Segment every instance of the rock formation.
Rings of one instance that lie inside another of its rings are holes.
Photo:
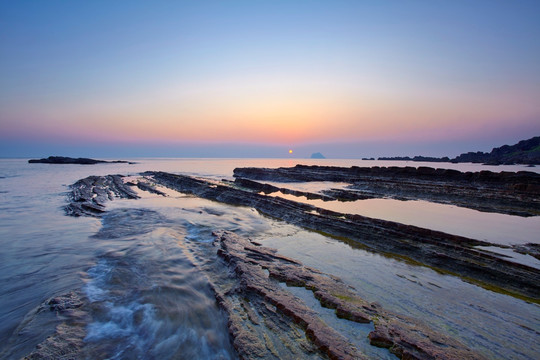
[[[540,270],[506,260],[474,248],[476,246],[494,246],[491,243],[408,225],[356,215],[340,213],[277,197],[271,197],[222,184],[216,184],[202,179],[160,172],[147,172],[146,175],[152,176],[155,182],[181,192],[193,194],[200,197],[233,205],[240,205],[252,207],[265,214],[307,228],[345,239],[363,246],[372,251],[390,254],[454,274],[462,276],[481,285],[489,284],[490,288],[498,289],[531,299],[536,302],[540,301]]]
[[[314,153],[309,157],[312,159],[326,159],[326,158],[322,153],[318,152]]]
[[[28,163],[34,163],[57,164],[72,164],[91,165],[103,163],[124,163],[133,164],[133,163],[126,161],[119,160],[115,161],[111,161],[99,160],[88,158],[75,158],[59,156],[49,156],[48,158],[36,159],[32,159],[28,160]]]
[[[116,197],[120,198],[135,199],[139,196],[123,182],[121,175],[108,175],[106,176],[91,176],[80,180],[70,186],[71,190],[69,197],[70,203],[65,206],[65,210],[68,215],[75,216],[87,215],[88,216],[98,216],[105,211],[105,203],[110,200]]]
[[[466,207],[482,211],[524,216],[540,215],[540,174],[525,171],[496,173],[488,171],[472,172],[462,172],[455,170],[424,167],[354,167],[348,168],[328,166],[314,166],[298,165],[294,167],[273,169],[259,168],[236,168],[233,175],[238,178],[279,182],[296,182],[319,181],[347,182],[352,184],[346,189],[336,190],[341,194],[341,198],[357,199],[374,198],[392,198],[404,200],[423,200]],[[323,193],[331,197],[336,195],[329,191]]]
[[[238,285],[226,293],[217,295],[219,304],[229,315],[229,330],[233,338],[233,343],[242,358],[252,358],[254,347],[256,352],[264,354],[267,350],[264,339],[250,329],[249,323],[258,320],[257,314],[264,308],[274,308],[304,330],[306,335],[320,351],[332,359],[364,359],[368,358],[352,345],[346,338],[322,321],[316,313],[302,302],[280,287],[279,283],[285,283],[289,286],[302,287],[312,291],[323,307],[334,309],[337,317],[360,323],[373,323],[375,328],[369,335],[371,345],[387,348],[400,359],[479,359],[483,358],[452,338],[433,331],[424,324],[414,319],[387,311],[375,303],[369,303],[357,295],[355,291],[338,279],[303,265],[297,261],[277,254],[276,250],[263,247],[233,233],[221,231],[215,233],[219,256],[223,258],[236,277]],[[244,320],[237,313],[253,313]],[[248,299],[247,304],[238,304],[238,298]]]
[[[417,156],[412,158],[407,156],[387,157],[379,157],[378,160],[412,161],[429,162],[441,162],[464,163],[468,162],[475,163],[482,163],[488,165],[508,165],[517,164],[540,165],[540,135],[527,140],[523,140],[514,145],[504,145],[497,148],[493,148],[489,154],[481,151],[463,153],[455,158],[451,159],[444,157],[439,158],[435,157]]]

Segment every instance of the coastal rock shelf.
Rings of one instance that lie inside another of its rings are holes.
[[[98,216],[105,211],[105,203],[116,198],[137,199],[138,195],[123,182],[121,175],[109,175],[105,176],[91,176],[80,180],[70,186],[71,191],[69,195],[70,203],[64,208],[67,214],[73,216]]]
[[[336,212],[276,197],[271,197],[243,190],[224,184],[216,184],[202,179],[160,172],[148,172],[144,175],[152,176],[155,182],[181,192],[190,193],[200,197],[233,205],[240,205],[252,207],[265,214],[309,229],[319,231],[348,241],[357,246],[363,246],[372,251],[394,256],[460,276],[469,281],[525,297],[535,302],[540,301],[540,270],[523,265],[474,249],[474,246],[495,246],[487,242],[389,221]]]
[[[234,175],[243,186],[249,185],[244,179],[280,182],[303,182],[320,181],[347,182],[351,184],[348,188],[323,192],[324,195],[338,199],[351,200],[373,198],[392,198],[402,200],[423,200],[465,207],[481,211],[523,216],[533,216],[540,215],[540,174],[525,171],[496,173],[488,171],[472,172],[464,172],[448,169],[436,169],[428,167],[352,167],[348,168],[327,166],[312,166],[298,165],[294,167],[273,169],[263,168],[238,168],[234,170]]]
[[[284,253],[262,245],[266,238],[237,228],[244,225],[216,219],[205,228],[208,233],[204,246],[188,257],[197,274],[202,274],[207,281],[211,303],[219,306],[224,315],[222,332],[232,344],[231,350],[241,359],[263,358],[360,359],[482,359],[494,354],[470,341],[471,336],[461,336],[435,321],[436,312],[425,319],[421,313],[405,311],[384,300],[385,293],[374,296],[369,284],[352,282],[346,275],[311,260],[302,253]],[[130,209],[131,201],[120,204],[120,209],[108,211],[106,202],[116,199],[136,199],[142,203],[169,194],[165,202],[176,201],[175,191],[195,196],[179,196],[178,203],[185,212],[180,218],[192,213],[183,208],[185,201],[202,201],[207,208],[206,199],[234,206],[247,206],[250,210],[215,204],[233,213],[254,212],[336,238],[355,248],[382,254],[387,261],[409,268],[408,263],[421,272],[434,273],[420,266],[426,266],[442,273],[455,275],[466,281],[516,298],[490,293],[469,284],[464,285],[492,296],[501,296],[515,302],[529,301],[533,307],[540,302],[540,270],[514,261],[495,252],[480,250],[498,245],[487,242],[395,222],[324,209],[307,203],[264,195],[277,192],[326,201],[347,200],[352,190],[334,189],[323,193],[295,190],[238,177],[234,181],[224,180],[220,181],[162,172],[144,172],[140,177],[104,176],[90,176],[71,185],[66,210],[67,215],[102,217],[103,227],[95,236],[101,239],[131,238],[140,231],[156,230],[157,239],[166,234],[160,227],[171,222],[157,212],[144,209]],[[70,356],[84,355],[86,351],[95,351],[83,344],[85,323],[79,315],[94,311],[85,300],[67,295],[64,301],[48,301],[47,306],[67,320],[27,358],[65,351]],[[524,244],[514,250],[527,254],[539,252],[536,244]],[[307,234],[298,236],[299,243],[306,237],[319,236],[278,221],[271,221]],[[186,220],[187,230],[198,234],[200,230],[188,230],[198,221],[190,218]],[[446,287],[428,279],[423,281],[444,292]],[[408,280],[416,277],[401,271],[393,276]],[[62,310],[71,307],[78,309],[73,318]],[[182,231],[171,232],[174,245]],[[452,324],[456,315],[449,314],[446,321]],[[69,350],[57,347],[65,343],[71,344]],[[461,284],[457,278],[438,275]],[[535,326],[527,324],[531,334]],[[214,229],[213,247],[210,233]],[[174,190],[163,193],[164,187]],[[296,242],[292,236],[285,241]]]
[[[237,279],[236,286],[226,292],[217,295],[220,306],[229,314],[229,330],[233,338],[233,343],[241,358],[252,358],[255,353],[264,358],[269,355],[265,339],[256,330],[263,321],[258,314],[273,311],[283,315],[304,330],[307,336],[319,350],[331,359],[364,359],[368,358],[345,338],[320,319],[314,311],[279,286],[280,282],[289,286],[302,287],[312,291],[323,307],[334,309],[337,316],[357,323],[373,323],[375,329],[369,333],[369,341],[371,345],[388,349],[400,359],[484,359],[452,338],[432,331],[422,323],[410,318],[384,310],[379,304],[366,302],[340,280],[303,265],[296,260],[278,255],[275,250],[261,246],[231,232],[220,231],[215,233],[219,256],[225,260]]]

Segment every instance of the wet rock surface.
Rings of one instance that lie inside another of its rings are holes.
[[[421,321],[386,310],[376,303],[369,303],[361,297],[361,289],[356,290],[346,285],[339,279],[303,265],[299,261],[282,256],[273,250],[230,232],[215,232],[217,253],[230,272],[222,275],[233,279],[225,285],[219,281],[213,284],[217,302],[227,315],[229,332],[234,347],[241,359],[269,359],[292,358],[315,359],[353,359],[376,358],[352,343],[351,339],[324,322],[319,313],[286,289],[283,284],[309,290],[322,306],[334,310],[337,319],[373,326],[366,341],[369,348],[384,348],[401,359],[479,359],[483,357],[444,333],[434,331]],[[344,241],[370,250],[457,274],[468,280],[518,294],[534,302],[538,302],[540,271],[473,249],[476,245],[489,246],[493,244],[392,222],[333,212],[282,198],[265,196],[246,189],[263,192],[276,190],[254,181],[219,182],[160,172],[147,172],[145,178],[137,179],[153,188],[155,183],[183,192],[233,205],[250,206],[265,214],[311,229],[339,237]],[[84,327],[75,321],[70,320],[58,325],[55,334],[45,340],[28,358],[36,359],[55,358],[84,358]],[[72,201],[79,192],[86,195],[79,197],[89,202],[100,194],[108,194],[100,204],[104,212],[104,202],[117,198],[133,198],[122,193],[122,188],[130,189],[120,176],[114,181],[114,177],[91,177],[81,180],[69,196]],[[70,313],[83,312],[84,306],[75,295],[51,299],[43,305],[43,311],[68,318]],[[126,212],[130,221],[156,223],[166,221],[154,212],[145,210],[119,209],[108,213],[111,219]],[[95,237],[106,239],[118,237],[115,232],[107,233],[107,217],[104,217],[103,230]],[[531,253],[538,250],[533,244],[528,244],[521,250]],[[116,229],[125,229],[129,236],[129,221]],[[97,216],[92,212],[79,215]]]
[[[274,186],[270,184],[265,184],[243,178],[236,178],[234,182],[238,186],[253,190],[267,194],[278,192],[285,194],[290,194],[296,196],[304,196],[308,199],[319,199],[325,201],[332,201],[337,199],[335,197],[329,196],[322,194],[293,190],[287,188]]]
[[[348,168],[327,166],[314,166],[298,165],[294,167],[273,169],[263,168],[236,168],[233,175],[238,178],[279,182],[297,182],[320,181],[348,182],[352,184],[348,189],[340,190],[341,198],[359,199],[370,198],[383,198],[387,197],[402,200],[424,200],[470,208],[481,211],[501,213],[522,216],[531,216],[540,215],[540,174],[525,171],[496,173],[488,171],[472,172],[464,172],[448,169],[436,169],[428,167],[352,167]],[[324,192],[327,196],[339,198],[338,193]]]
[[[88,313],[83,308],[84,303],[80,295],[74,291],[69,293],[55,297],[47,301],[39,308],[38,312],[42,312],[46,311],[55,312],[57,317],[61,318],[63,321],[57,325],[54,333],[46,338],[44,341],[37,345],[35,350],[24,358],[25,360],[52,359],[56,359],[63,360],[85,358],[82,351],[86,334],[85,327],[88,321]]]
[[[127,184],[131,186],[135,186],[141,190],[144,191],[154,194],[160,195],[163,196],[167,196],[165,193],[157,189],[156,189],[155,185],[149,182],[144,179],[139,179],[134,182],[128,182]]]
[[[540,244],[530,243],[526,243],[528,244],[518,245],[514,245],[513,247],[516,252],[523,254],[532,256],[539,260],[540,260]]]
[[[369,335],[370,345],[387,348],[400,359],[482,359],[482,356],[468,349],[461,343],[445,335],[431,331],[427,326],[413,319],[386,311],[375,303],[370,304],[357,295],[356,291],[345,284],[339,279],[305,266],[297,261],[277,254],[276,250],[261,246],[231,232],[219,231],[215,233],[219,256],[223,258],[237,279],[236,286],[225,293],[217,295],[219,304],[230,315],[229,328],[235,347],[242,358],[265,357],[270,350],[266,343],[253,328],[261,325],[255,316],[249,313],[259,313],[264,309],[284,315],[291,322],[299,326],[318,351],[332,359],[365,359],[370,358],[359,351],[343,336],[320,320],[316,313],[301,301],[282,289],[277,283],[281,282],[291,286],[301,287],[311,290],[322,306],[334,309],[337,317],[360,323],[373,323],[375,328]],[[246,311],[246,305],[238,304],[238,298],[248,299],[251,310]],[[239,316],[238,312],[247,314],[248,321]],[[304,350],[310,349],[304,345]]]
[[[474,249],[474,246],[495,246],[490,243],[413,226],[356,215],[340,213],[276,197],[270,197],[225,185],[212,183],[201,179],[161,172],[150,172],[145,175],[152,175],[156,182],[181,192],[191,193],[200,197],[233,205],[240,205],[252,207],[267,215],[284,220],[290,223],[345,239],[358,246],[364,246],[369,250],[397,257],[460,276],[466,280],[501,291],[521,296],[535,302],[540,301],[540,270],[523,265]]]
[[[68,196],[69,198],[69,204],[65,206],[66,214],[72,216],[99,216],[105,212],[105,203],[115,198],[137,199],[138,195],[123,182],[122,176],[118,175],[109,175],[105,176],[90,176],[80,180],[70,186],[71,191]]]

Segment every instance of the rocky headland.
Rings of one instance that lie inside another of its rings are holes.
[[[378,160],[412,161],[427,162],[477,163],[489,165],[511,165],[515,164],[540,165],[540,135],[527,140],[523,140],[513,145],[504,145],[500,147],[494,148],[489,153],[480,151],[463,153],[455,158],[443,157],[439,158],[437,157],[415,156],[411,158],[407,156],[389,157],[379,157]]]
[[[75,158],[60,156],[49,156],[48,158],[36,159],[32,159],[28,160],[28,163],[32,163],[55,164],[69,164],[90,165],[106,163],[121,163],[134,164],[131,162],[121,160],[111,161],[99,160],[88,158]]]

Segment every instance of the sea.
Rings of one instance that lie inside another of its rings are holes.
[[[168,190],[166,197],[139,191],[140,199],[116,199],[107,203],[107,213],[100,218],[66,216],[64,210],[70,185],[90,175],[122,174],[128,179],[150,170],[232,181],[235,167],[289,167],[297,164],[345,166],[425,166],[472,171],[540,171],[538,167],[387,161],[315,159],[206,159],[138,158],[131,164],[63,165],[29,164],[26,159],[0,159],[0,359],[20,359],[35,350],[36,346],[55,333],[64,319],[43,305],[50,299],[72,292],[83,295],[89,305],[89,315],[79,324],[84,330],[85,357],[102,359],[238,359],[229,339],[226,315],[217,307],[211,284],[221,280],[212,231],[230,230],[326,273],[339,277],[362,297],[392,311],[424,321],[433,329],[453,337],[489,359],[538,359],[540,352],[540,305],[477,286],[457,277],[362,249],[336,239],[268,217],[248,207],[231,206]],[[335,210],[405,223],[505,245],[540,242],[540,216],[525,217],[483,212],[455,206],[421,201],[404,201],[389,199],[372,199],[343,203],[324,202],[317,205]],[[346,336],[373,359],[394,359],[387,350],[373,350],[364,334],[345,319],[338,319],[321,308],[325,321]],[[531,256],[518,254],[506,248],[492,247],[486,250],[498,252],[528,266],[540,268],[540,262]],[[312,191],[347,186],[340,183],[286,183],[279,186]],[[320,307],[308,290],[290,288],[291,292],[314,308]],[[294,197],[298,201],[313,201]]]

